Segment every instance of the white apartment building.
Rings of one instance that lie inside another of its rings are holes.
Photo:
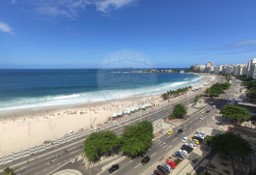
[[[247,69],[246,77],[249,78],[253,78],[254,72],[254,66],[256,63],[256,58],[254,58],[248,62]]]

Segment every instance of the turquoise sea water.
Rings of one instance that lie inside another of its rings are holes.
[[[139,96],[160,94],[169,90],[196,84],[200,82],[200,77],[193,74],[167,73],[143,73],[143,70],[134,70],[110,69],[106,70],[88,69],[67,69],[19,70],[0,70],[0,111],[28,108],[44,107],[49,106],[67,105],[106,100],[123,98],[131,96]]]

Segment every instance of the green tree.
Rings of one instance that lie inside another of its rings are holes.
[[[203,143],[204,143],[209,146],[210,146],[213,138],[213,136],[210,136],[208,135],[204,138]]]
[[[11,168],[7,167],[5,168],[4,169],[4,175],[15,175],[15,174]]]
[[[124,129],[124,131],[121,137],[121,146],[120,151],[125,155],[131,157],[136,157],[145,154],[151,146],[152,145],[153,133],[153,127],[151,123],[146,121],[144,121],[132,126],[126,126]]]
[[[172,113],[170,117],[171,118],[183,118],[185,114],[186,116],[187,112],[187,111],[186,107],[182,104],[179,104],[175,105]]]
[[[228,133],[220,134],[213,136],[210,146],[211,144],[212,149],[221,154],[226,155],[224,156],[229,156],[232,158],[233,156],[242,157],[248,156],[253,153],[251,146],[247,140],[243,139],[240,135],[234,134],[230,132],[226,132]]]
[[[231,85],[230,83],[216,83],[214,84],[209,88],[206,89],[206,94],[207,94],[212,97],[217,97],[225,92],[225,90],[229,89]]]
[[[90,134],[86,140],[84,142],[84,151],[85,155],[89,161],[94,163],[100,161],[100,158],[103,156],[109,156],[114,153],[117,153],[119,148],[119,139],[116,134],[110,131],[105,131],[103,132],[99,132]]]
[[[165,100],[169,99],[171,97],[175,97],[183,94],[188,91],[188,90],[192,88],[190,85],[189,87],[179,88],[175,90],[171,90],[166,92],[167,93],[162,94],[162,98]]]
[[[198,95],[196,95],[194,99],[194,103],[197,104],[200,99],[200,96]]]
[[[239,122],[239,123],[250,120],[251,116],[250,112],[245,108],[237,105],[229,104],[230,105],[225,105],[221,110],[220,112],[223,116],[224,117],[231,120],[233,122]]]

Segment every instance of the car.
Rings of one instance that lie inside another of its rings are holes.
[[[177,130],[177,133],[182,133],[183,132],[183,128],[182,130],[181,128]]]
[[[188,153],[192,152],[193,151],[193,147],[192,149],[191,147],[186,145],[182,145],[181,150],[183,150],[187,152]]]
[[[155,170],[152,172],[156,175],[165,175],[165,174],[159,171],[159,170]]]
[[[162,166],[170,171],[172,171],[172,167],[166,163],[165,163],[163,164],[162,165]]]
[[[209,113],[210,111],[211,110],[207,110],[206,113]]]
[[[111,174],[119,169],[119,165],[117,164],[114,165],[113,164],[109,170],[108,170],[110,174]]]
[[[158,165],[157,168],[159,171],[165,174],[169,174],[171,172],[160,165]]]
[[[176,167],[176,163],[173,161],[168,159],[167,158],[166,163],[171,166],[172,169],[175,169]]]
[[[203,140],[201,137],[199,137],[193,136],[192,139],[198,140],[200,144]]]
[[[150,161],[150,157],[149,156],[145,156],[141,161],[142,165],[144,165]]]
[[[187,137],[183,137],[182,142],[186,143],[188,139]]]
[[[203,120],[204,118],[205,117],[200,117],[199,120]]]
[[[178,159],[179,160],[183,160],[184,158],[184,156],[181,152],[177,151],[172,155],[172,156]]]
[[[185,156],[189,155],[187,154],[189,153],[185,150],[181,149],[178,151],[180,152]]]
[[[188,146],[190,146],[188,147],[195,148],[196,147],[194,143],[190,143],[188,142],[184,144]]]
[[[196,131],[196,134],[206,134],[206,133],[202,131],[200,129]]]
[[[196,134],[193,136],[198,137],[204,139],[205,136],[200,134]]]
[[[172,135],[173,131],[172,129],[168,130],[167,133],[168,135]]]
[[[199,141],[196,139],[192,139],[195,144],[198,145],[199,145]]]

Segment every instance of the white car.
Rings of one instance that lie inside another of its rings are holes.
[[[200,117],[199,120],[203,120],[204,118],[205,117]]]
[[[182,142],[186,143],[188,139],[187,137],[183,137]]]
[[[179,151],[182,155],[187,156],[188,152],[185,150],[179,150]]]
[[[192,148],[195,148],[197,146],[193,143],[187,143],[189,142],[186,143],[184,144]]]

